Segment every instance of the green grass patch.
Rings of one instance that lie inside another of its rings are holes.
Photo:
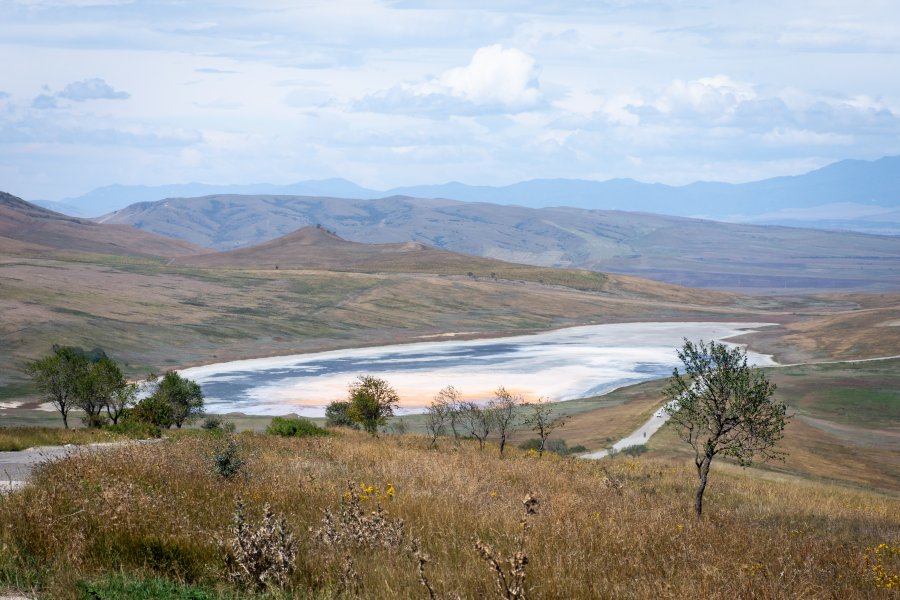
[[[217,590],[212,588],[187,585],[161,578],[136,579],[116,575],[92,582],[78,582],[78,600],[227,600],[247,597],[243,594],[239,595],[230,591]]]
[[[310,420],[300,417],[274,417],[266,430],[266,434],[288,437],[307,437],[326,436],[331,434],[328,431],[316,425]]]

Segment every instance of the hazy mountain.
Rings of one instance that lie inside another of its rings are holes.
[[[181,240],[164,237],[121,224],[99,224],[92,221],[66,216],[37,206],[4,192],[0,192],[0,251],[7,254],[40,253],[51,251],[60,251],[131,256],[154,256],[167,258],[200,252],[200,248]]]
[[[255,245],[282,236],[306,225],[320,224],[349,240],[370,243],[397,243],[415,241],[443,249],[507,261],[542,266],[578,268],[631,274],[681,285],[748,292],[900,289],[900,239],[893,237],[728,223],[629,212],[558,208],[534,209],[520,206],[397,197],[368,200],[317,197],[220,195],[197,198],[180,198],[135,205],[103,218],[107,222],[128,224],[156,233],[177,237],[199,245],[225,250]]]
[[[405,187],[384,191],[370,190],[341,179],[302,182],[290,185],[259,184],[236,186],[190,184],[149,187],[137,186],[108,186],[75,198],[70,198],[52,207],[71,206],[80,214],[101,215],[134,203],[177,197],[193,197],[217,194],[253,194],[327,196],[356,199],[379,198],[398,195],[425,198],[444,198],[474,202],[513,204],[535,208],[561,206],[609,210],[614,209],[731,220],[757,216],[788,209],[808,208],[839,203],[858,205],[863,213],[865,207],[900,208],[900,155],[872,161],[845,160],[803,175],[775,178],[744,184],[699,182],[680,187],[643,183],[628,179],[597,181],[561,179],[539,179],[501,187],[471,186],[460,183]],[[828,225],[829,219],[808,218],[802,223],[819,227]],[[831,224],[840,227],[857,227],[853,217]]]
[[[266,184],[228,185],[218,185],[197,183],[175,184],[156,186],[139,186],[111,185],[99,188],[81,196],[66,199],[60,202],[39,201],[35,203],[56,210],[66,209],[66,214],[81,215],[96,217],[115,211],[135,203],[160,200],[171,197],[193,197],[217,194],[266,194],[315,196],[319,195],[358,198],[379,197],[382,193],[362,188],[351,182],[341,179],[328,179],[301,182],[287,185]]]

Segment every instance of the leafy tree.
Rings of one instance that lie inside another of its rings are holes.
[[[119,366],[103,353],[99,358],[86,366],[82,373],[76,388],[76,398],[78,407],[85,411],[84,422],[90,427],[98,427],[103,425],[105,420],[102,416],[102,412],[105,408],[109,410],[109,406],[118,390],[124,390],[128,384]],[[123,396],[120,400],[127,400],[127,396]]]
[[[172,404],[166,399],[155,395],[151,395],[144,398],[131,408],[126,410],[121,416],[126,423],[134,422],[147,424],[160,428],[170,428],[174,423]]]
[[[742,466],[749,466],[758,455],[764,460],[783,457],[783,453],[773,450],[774,445],[782,439],[786,418],[786,406],[772,397],[776,387],[761,370],[748,366],[746,351],[713,341],[708,345],[701,341],[695,345],[686,339],[683,347],[678,350],[678,356],[684,366],[684,375],[676,368],[664,392],[670,401],[665,408],[680,437],[694,448],[699,483],[695,495],[695,511],[699,519],[702,513],[703,497],[712,460],[719,454],[732,457]]]
[[[128,408],[134,404],[141,387],[136,383],[123,382],[123,385],[116,387],[107,402],[106,407],[107,415],[112,424],[116,425],[121,417]]]
[[[540,444],[538,450],[540,458],[542,457],[546,447],[547,440],[551,433],[560,427],[565,423],[565,417],[553,417],[554,413],[552,403],[545,398],[540,398],[535,402],[525,403],[528,410],[523,422],[539,435]]]
[[[367,375],[360,375],[349,387],[349,407],[348,414],[354,422],[358,423],[371,435],[377,435],[378,427],[385,425],[387,417],[393,416],[393,409],[399,402],[399,397],[396,391],[383,379]]]
[[[521,396],[513,394],[501,386],[494,393],[495,398],[491,400],[488,406],[488,413],[500,438],[499,452],[501,457],[503,456],[508,435],[514,427],[516,423],[516,409],[522,402]]]
[[[175,371],[168,371],[157,384],[151,396],[171,406],[171,423],[180,428],[185,423],[204,415],[204,405],[201,387],[194,381],[184,378]]]
[[[485,409],[473,402],[464,402],[462,405],[462,421],[464,429],[473,437],[475,437],[479,442],[480,449],[483,450],[486,439],[492,428],[492,419],[490,413]]]
[[[327,405],[325,412],[326,422],[327,426],[340,426],[349,427],[355,429],[359,429],[359,425],[350,417],[349,410],[352,403],[344,401],[333,401]]]
[[[63,418],[64,427],[68,429],[68,414],[72,407],[76,405],[78,396],[78,390],[85,372],[88,368],[88,362],[86,358],[72,347],[54,346],[52,355],[30,362],[25,366],[25,370],[31,377],[35,385],[45,399],[53,405]]]

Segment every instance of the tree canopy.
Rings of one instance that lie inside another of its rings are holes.
[[[695,510],[699,518],[711,462],[719,454],[733,458],[742,466],[750,466],[756,459],[767,460],[784,456],[773,448],[782,437],[786,419],[786,406],[773,398],[776,387],[761,370],[748,365],[746,351],[739,347],[731,347],[714,341],[707,344],[702,341],[696,344],[686,340],[683,347],[678,350],[678,356],[684,366],[683,374],[676,368],[664,392],[670,401],[665,409],[680,437],[693,447],[699,482],[695,497]]]
[[[399,402],[399,397],[396,391],[383,379],[368,375],[360,375],[349,387],[349,408],[347,412],[350,417],[372,435],[377,435],[378,428],[386,423],[387,418],[394,415],[393,409]]]

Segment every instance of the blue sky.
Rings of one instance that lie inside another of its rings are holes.
[[[625,177],[676,184],[702,179],[742,181],[803,172],[843,158],[872,159],[900,152],[900,4],[892,0],[742,1],[634,0],[509,1],[471,0],[228,1],[0,0],[0,189],[28,198],[58,199],[108,184],[289,182],[339,176],[373,188],[452,181],[496,185],[540,177],[608,178]]]

